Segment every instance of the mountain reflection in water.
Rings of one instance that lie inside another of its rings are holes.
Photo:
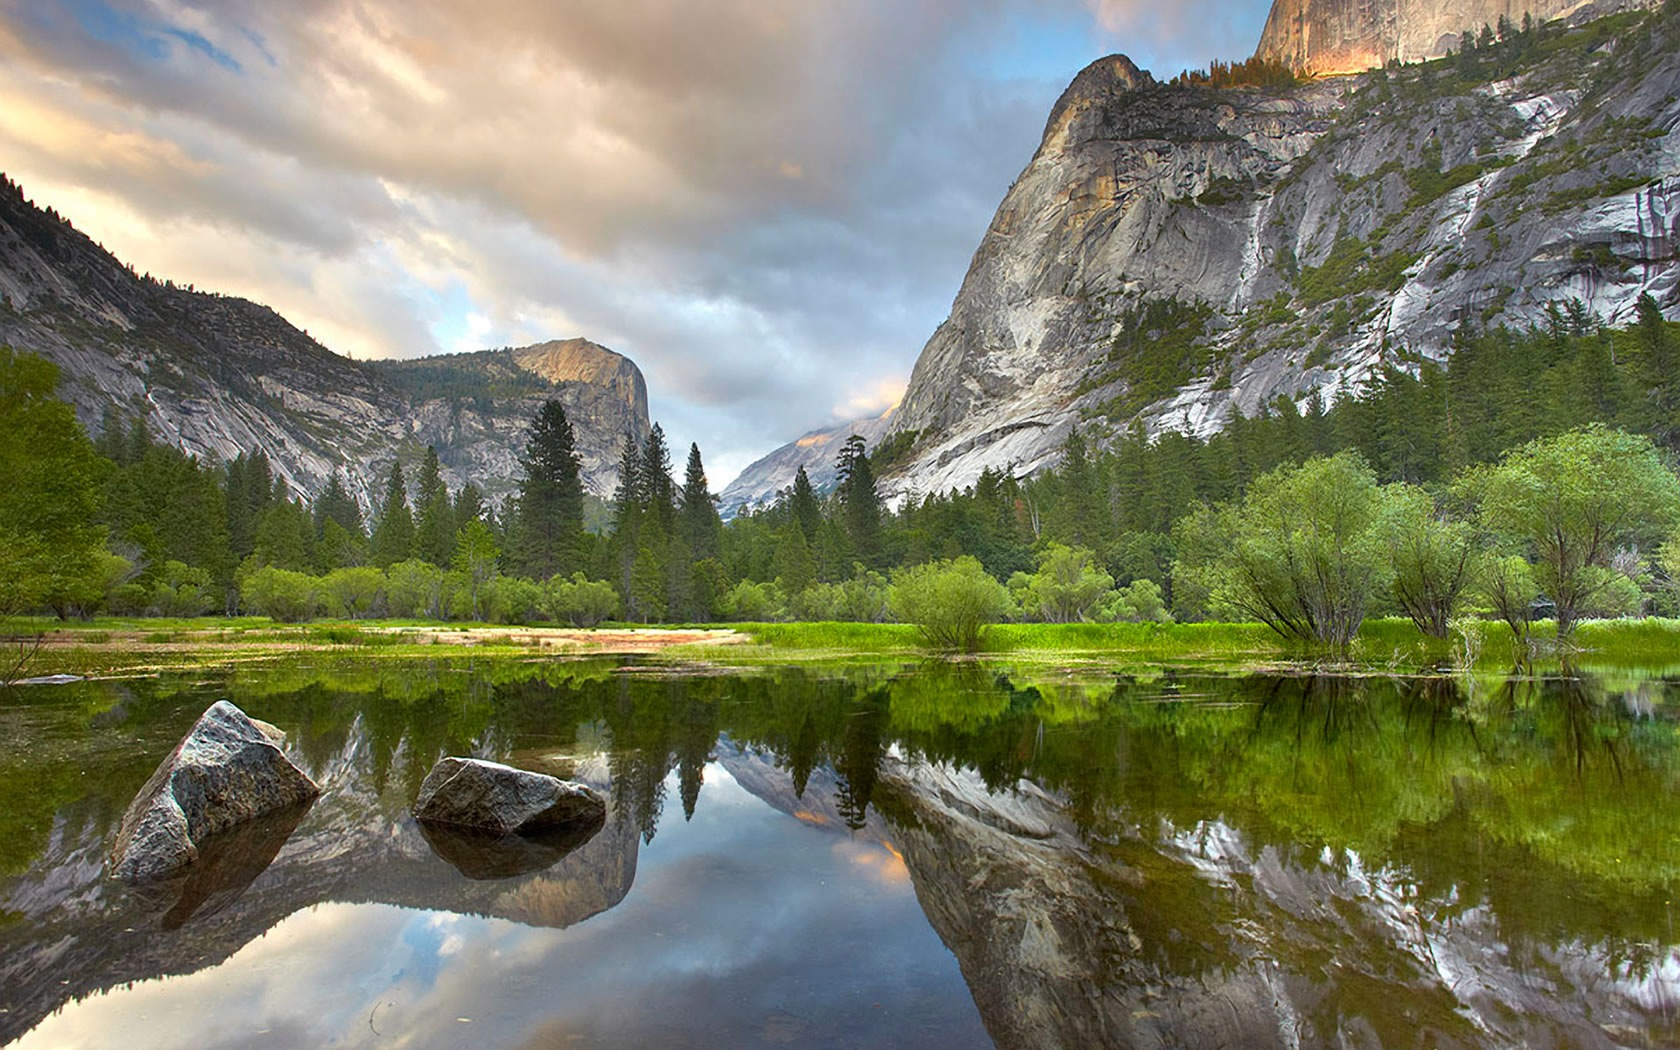
[[[0,843],[0,1038],[23,1046],[128,1045],[454,1045],[509,1046],[583,1045],[1040,1046],[1680,1046],[1680,959],[1669,905],[1680,882],[1680,689],[1660,677],[1526,679],[1015,672],[973,664],[776,670],[684,677],[602,662],[315,662],[251,666],[206,684],[172,679],[13,692],[0,703]],[[222,695],[287,731],[291,754],[325,789],[294,827],[264,826],[180,883],[134,891],[103,879],[102,857],[128,798],[203,708]],[[437,842],[406,815],[424,773],[443,754],[472,754],[595,783],[612,799],[607,826],[585,842]]]

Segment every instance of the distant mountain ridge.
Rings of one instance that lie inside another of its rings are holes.
[[[893,411],[880,416],[848,421],[809,432],[749,465],[719,494],[719,510],[726,519],[746,509],[769,505],[783,491],[791,487],[800,467],[805,469],[814,489],[820,493],[832,490],[838,479],[837,460],[841,447],[849,437],[855,434],[864,438],[869,448],[874,449],[891,428]]]
[[[546,398],[562,401],[577,432],[586,488],[603,499],[611,493],[626,434],[640,441],[650,430],[645,380],[632,360],[586,340],[575,339],[512,350],[443,356],[402,362],[357,362],[333,353],[266,306],[141,277],[56,214],[29,203],[20,186],[6,179],[0,186],[0,342],[56,361],[61,371],[61,392],[90,431],[97,431],[108,407],[130,415],[144,411],[158,438],[211,461],[262,449],[294,492],[314,495],[338,469],[365,505],[372,503],[394,458],[412,464],[428,444],[437,447],[446,481],[454,488],[472,479],[494,500],[512,492],[532,417]]]

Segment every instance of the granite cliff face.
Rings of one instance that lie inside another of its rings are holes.
[[[1671,318],[1680,308],[1680,16],[1629,13],[1572,29],[1556,23],[1480,67],[1441,62],[1307,82],[1285,90],[1158,83],[1121,55],[1102,59],[1080,74],[1055,106],[1040,146],[988,228],[950,313],[922,351],[889,435],[914,432],[912,452],[882,483],[897,500],[967,486],[988,466],[1030,473],[1053,464],[1075,424],[1099,439],[1139,420],[1154,432],[1169,427],[1204,435],[1220,429],[1235,409],[1251,415],[1285,396],[1304,406],[1316,392],[1328,400],[1385,369],[1449,355],[1459,325],[1532,324],[1574,298],[1610,324],[1628,323],[1639,295],[1651,293]]]
[[[451,487],[473,479],[494,499],[511,491],[533,414],[546,398],[560,399],[575,425],[587,488],[603,498],[611,493],[626,432],[642,439],[650,429],[645,382],[633,361],[583,340],[398,363],[359,363],[333,353],[263,305],[142,278],[55,214],[35,208],[10,181],[0,184],[0,342],[54,360],[61,368],[60,395],[72,403],[85,426],[96,433],[108,406],[129,414],[145,411],[158,438],[211,461],[263,449],[294,492],[313,494],[337,468],[366,503],[379,491],[393,458],[412,463],[427,444],[435,445]]]
[[[1603,0],[1597,3],[1574,0],[1277,0],[1269,15],[1257,52],[1257,57],[1281,62],[1300,71],[1321,75],[1359,72],[1381,66],[1392,60],[1413,62],[1436,58],[1459,45],[1462,31],[1498,25],[1503,18],[1518,26],[1526,16],[1539,20],[1590,17],[1633,6],[1654,6],[1637,0]]]

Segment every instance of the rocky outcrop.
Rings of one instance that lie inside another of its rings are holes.
[[[605,800],[585,785],[564,782],[554,777],[479,759],[446,757],[438,761],[422,783],[413,813],[420,822],[471,828],[502,835],[585,825],[599,826],[606,816]]]
[[[231,703],[222,700],[210,707],[141,789],[124,816],[111,852],[110,865],[113,875],[131,882],[169,877],[198,860],[206,842],[214,836],[269,813],[291,809],[312,801],[320,792],[314,781],[290,762],[278,746],[284,735],[272,725],[251,719]]]
[[[1317,76],[1366,71],[1392,61],[1415,62],[1439,57],[1460,44],[1461,33],[1499,25],[1503,19],[1516,27],[1527,17],[1542,21],[1563,17],[1583,19],[1634,6],[1655,6],[1636,0],[1469,0],[1275,0],[1255,55]]]
[[[719,494],[719,511],[727,519],[744,510],[772,504],[781,492],[791,488],[800,467],[805,469],[814,489],[820,493],[832,489],[838,480],[837,457],[845,441],[854,434],[864,438],[872,450],[891,427],[893,411],[878,417],[850,421],[808,433],[749,465]]]
[[[454,488],[473,480],[495,501],[512,491],[533,416],[545,399],[560,400],[574,425],[587,490],[604,499],[611,494],[626,433],[640,440],[650,431],[645,383],[633,361],[585,340],[427,359],[423,364],[355,362],[332,352],[265,306],[139,276],[54,213],[34,207],[15,183],[0,181],[0,342],[53,360],[61,370],[60,396],[71,402],[85,427],[97,434],[108,407],[129,414],[145,412],[157,438],[211,462],[263,450],[294,493],[313,494],[339,469],[366,507],[379,494],[393,458],[413,462],[427,445],[437,446],[445,479]]]
[[[1099,439],[1132,424],[1212,434],[1237,410],[1252,415],[1286,397],[1300,405],[1358,388],[1385,368],[1408,368],[1449,355],[1459,326],[1527,325],[1575,299],[1609,324],[1631,323],[1639,296],[1651,294],[1671,318],[1680,308],[1680,17],[1660,15],[1572,32],[1556,29],[1521,59],[1519,74],[1465,84],[1463,69],[1426,65],[1310,82],[1285,90],[1157,83],[1120,55],[1103,59],[1079,75],[1056,106],[1037,153],[1008,193],[984,237],[947,318],[924,347],[888,436],[916,433],[909,459],[881,479],[884,493],[899,500],[971,485],[987,467],[1031,473],[1056,463],[1069,429],[1078,424]]]

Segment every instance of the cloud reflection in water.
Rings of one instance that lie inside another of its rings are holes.
[[[324,904],[296,913],[216,967],[192,975],[140,982],[68,1005],[15,1045],[22,1050],[128,1047],[481,1047],[711,1045],[986,1045],[988,1041],[956,964],[922,916],[901,858],[881,841],[799,822],[761,803],[716,762],[706,768],[703,800],[689,823],[667,819],[640,858],[635,887],[620,906],[568,930],[538,929],[503,920],[361,904]]]

